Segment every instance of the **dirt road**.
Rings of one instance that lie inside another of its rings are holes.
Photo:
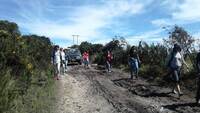
[[[186,94],[180,99],[177,98],[175,94],[171,94],[171,88],[164,88],[158,85],[150,83],[147,81],[141,78],[138,80],[132,80],[128,79],[129,75],[119,70],[115,69],[110,73],[105,72],[105,70],[96,66],[90,67],[90,69],[86,69],[81,66],[73,66],[63,78],[59,82],[58,80],[59,86],[59,92],[58,94],[59,100],[57,104],[57,113],[177,113],[200,113],[200,107],[196,106],[193,102],[194,102],[194,97],[189,96]]]

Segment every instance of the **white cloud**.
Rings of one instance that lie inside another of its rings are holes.
[[[191,23],[198,22],[200,21],[200,12],[199,14],[200,8],[200,0],[184,0],[181,4],[180,0],[167,0],[163,2],[162,1],[162,6],[167,7],[169,12],[168,12],[171,17],[165,18],[161,18],[153,20],[152,21],[151,23],[154,25],[158,26],[179,24],[184,25],[182,24],[187,24]]]
[[[110,38],[104,38],[102,39],[96,39],[95,41],[95,39],[90,43],[97,44],[103,44],[104,45],[109,42],[113,40]]]
[[[114,16],[117,15],[115,16],[120,15],[126,13],[132,14],[136,14],[141,13],[144,9],[144,4],[142,3],[137,2],[139,1],[133,0],[127,0],[119,1],[121,0],[115,1],[117,0],[113,1],[115,0],[111,1],[113,0],[107,2],[107,6],[105,7],[107,10],[108,14],[110,14]]]
[[[173,25],[173,23],[168,19],[158,19],[151,21],[152,24],[160,27],[171,25]]]
[[[198,47],[196,48],[200,50],[200,31],[196,33],[192,36],[195,38],[195,44],[194,42],[195,47]]]
[[[130,44],[138,44],[140,40],[150,43],[162,43],[163,37],[160,36],[160,32],[161,33],[164,31],[161,29],[158,29],[150,31],[143,33],[142,33],[138,35],[133,35],[128,37],[127,40],[129,43]]]
[[[200,31],[196,33],[193,35],[193,37],[198,38],[200,39]]]
[[[176,10],[178,6],[179,6],[181,1],[184,1],[182,0],[162,0],[160,4],[160,6],[164,8],[164,9],[168,11],[172,11]]]
[[[109,28],[111,27],[114,20],[114,19],[127,14],[132,15],[139,14],[145,11],[144,10],[145,3],[143,3],[137,2],[140,0],[118,0],[120,1],[113,0],[105,1],[101,4],[98,4],[69,7],[66,1],[61,7],[57,6],[54,6],[51,1],[39,0],[28,0],[25,2],[21,0],[14,0],[18,5],[19,6],[19,10],[17,12],[20,17],[20,18],[16,20],[20,27],[31,33],[48,36],[48,37],[68,39],[72,39],[72,34],[76,34],[80,35],[80,41],[85,41],[92,40],[91,37],[97,38],[99,36],[103,34],[101,31],[102,28]],[[55,18],[56,16],[60,16],[59,17],[55,19],[51,19],[51,18]],[[66,3],[66,7],[62,6]],[[150,1],[152,0],[147,0]]]
[[[185,2],[179,5],[176,11],[172,13],[173,18],[177,20],[193,21],[200,21],[200,12],[199,14],[200,8],[200,0],[185,0]]]

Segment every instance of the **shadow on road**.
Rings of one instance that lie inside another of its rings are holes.
[[[176,109],[178,108],[183,107],[200,107],[195,103],[178,103],[176,104],[166,105],[162,107],[175,111],[178,112],[180,112]]]
[[[119,78],[121,79],[116,79],[111,81],[115,83],[116,82],[125,81],[129,82],[133,80],[129,78]]]
[[[76,66],[80,64],[76,63],[68,63],[67,67],[68,66]]]
[[[159,93],[161,92],[153,92],[145,95],[141,95],[139,96],[148,97],[173,97],[170,95],[168,95],[172,92],[165,92],[167,93],[163,92]]]

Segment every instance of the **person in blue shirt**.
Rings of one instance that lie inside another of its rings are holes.
[[[133,79],[134,74],[137,80],[138,79],[138,75],[140,62],[139,55],[138,54],[135,46],[133,46],[130,51],[129,56],[128,62],[129,64],[131,75],[131,77],[129,78]]]

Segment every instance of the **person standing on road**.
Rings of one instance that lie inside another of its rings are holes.
[[[129,56],[129,60],[128,61],[130,68],[131,75],[131,79],[133,79],[133,75],[135,75],[136,79],[138,79],[138,75],[140,62],[139,55],[138,56],[137,52],[135,48],[137,47],[133,46],[130,51]]]
[[[111,65],[113,58],[112,54],[108,49],[106,56],[106,65],[108,72],[111,72],[111,68],[112,66]]]
[[[87,51],[85,51],[82,56],[83,56],[83,61],[85,69],[87,67],[89,67],[89,52]]]
[[[69,58],[67,51],[67,49],[64,50],[65,56],[65,71],[66,73],[68,69],[68,65],[67,67]]]
[[[53,57],[53,62],[55,71],[55,75],[54,78],[58,80],[59,80],[60,68],[60,64],[61,60],[60,55],[59,47],[57,44],[54,48]]]
[[[60,65],[62,70],[61,70],[60,74],[62,72],[63,75],[65,72],[65,60],[66,62],[65,57],[65,53],[63,49],[64,48],[60,48],[60,55],[61,61],[61,65]]]
[[[197,74],[198,72],[197,76],[198,80],[197,87],[196,102],[198,104],[199,104],[200,94],[200,51],[199,51],[196,58]]]
[[[170,59],[168,63],[168,67],[170,68],[172,75],[172,79],[175,83],[174,87],[173,88],[172,92],[176,94],[177,92],[178,90],[178,93],[179,99],[181,95],[182,97],[183,93],[181,91],[179,83],[180,83],[181,69],[183,64],[185,64],[188,70],[188,65],[186,63],[182,54],[181,53],[182,50],[181,49],[180,45],[176,44],[174,44],[173,53],[172,51]],[[176,90],[177,88],[177,91]]]

